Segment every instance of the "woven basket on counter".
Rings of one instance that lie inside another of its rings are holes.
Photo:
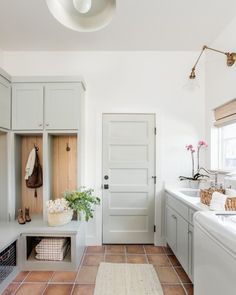
[[[48,211],[48,225],[51,226],[60,226],[64,225],[68,223],[72,220],[73,212],[73,210],[67,210],[69,211],[65,211],[56,213],[49,213]]]
[[[200,190],[200,194],[201,202],[202,203],[208,206],[209,206],[212,198],[212,194],[215,192],[219,192],[220,193],[225,194],[225,190],[223,189],[219,189],[211,188],[209,189],[204,189]],[[236,211],[236,197],[228,197],[226,201],[225,208],[226,211]]]

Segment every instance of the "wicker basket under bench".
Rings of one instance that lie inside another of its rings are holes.
[[[206,204],[204,205],[210,206],[211,198],[212,200],[212,195],[214,192],[218,192],[224,194],[225,194],[225,190],[223,189],[217,189],[212,188],[208,189],[200,190],[200,193],[201,203]],[[236,197],[228,197],[226,201],[225,208],[226,211],[236,211]]]

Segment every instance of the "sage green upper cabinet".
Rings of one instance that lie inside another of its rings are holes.
[[[44,128],[43,123],[43,115],[44,87],[42,84],[32,83],[17,83],[12,85],[12,130],[41,130]]]
[[[79,128],[80,104],[80,98],[82,91],[82,87],[81,83],[49,83],[45,85],[45,128],[49,130],[53,130],[57,129],[59,130],[64,129],[71,130]]]
[[[0,126],[1,128],[10,129],[11,125],[11,86],[9,82],[4,78],[1,75],[0,78]]]

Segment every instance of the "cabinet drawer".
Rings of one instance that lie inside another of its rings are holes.
[[[177,212],[186,220],[188,220],[189,216],[188,207],[186,206],[180,201],[168,194],[166,194],[167,200],[167,204],[171,207]]]
[[[196,210],[189,208],[189,215],[188,220],[191,225],[193,225],[193,216],[195,212],[198,212]]]

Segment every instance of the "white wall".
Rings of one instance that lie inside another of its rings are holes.
[[[236,64],[229,68],[226,64],[226,57],[220,54],[209,52],[208,51],[206,61],[206,123],[207,123],[206,127],[207,135],[208,142],[210,142],[211,133],[211,129],[213,125],[214,119],[212,110],[218,106],[222,105],[226,102],[236,98]],[[221,33],[211,46],[217,49],[228,52],[236,52],[236,18],[234,18],[232,22]],[[207,163],[208,167],[212,166],[211,165],[210,160],[210,149],[208,150]]]
[[[2,49],[0,47],[0,67],[2,67],[3,69],[4,64],[3,63],[4,57],[4,53]]]
[[[13,52],[6,52],[4,60],[5,68],[11,75],[82,75],[87,83],[86,104],[86,169],[85,174],[86,184],[92,186],[100,193],[102,174],[101,158],[102,146],[102,112],[157,113],[157,159],[156,164],[158,181],[156,198],[157,202],[157,232],[156,236],[158,243],[162,243],[163,233],[163,227],[161,223],[163,219],[162,209],[160,201],[163,195],[162,190],[164,181],[169,182],[176,181],[179,175],[190,175],[190,155],[186,153],[185,148],[186,143],[194,143],[205,136],[205,103],[204,68],[201,72],[201,88],[193,92],[187,91],[185,87],[190,68],[196,57],[197,52],[153,52],[148,52]],[[102,216],[101,218],[101,207],[96,214],[96,218],[88,225],[88,235],[87,239],[89,244],[97,244],[101,242]]]

